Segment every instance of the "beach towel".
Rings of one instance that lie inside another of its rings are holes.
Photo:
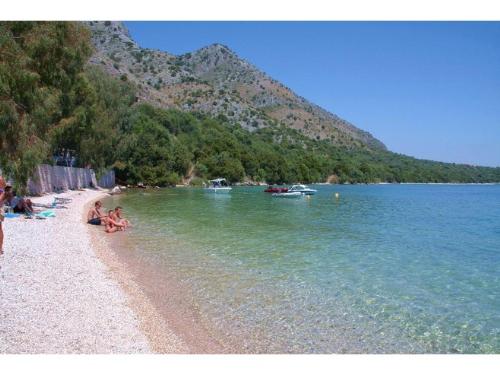
[[[16,218],[20,216],[20,214],[14,213],[5,213],[4,216],[6,218]]]
[[[56,216],[54,211],[49,209],[41,212],[37,214],[36,213],[36,217],[43,218],[55,217]]]

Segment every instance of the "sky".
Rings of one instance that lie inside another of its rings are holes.
[[[489,166],[500,166],[500,22],[125,22],[131,35],[142,47],[157,49],[176,54],[190,52],[213,43],[225,44],[240,56],[310,101],[336,114],[379,139],[392,151],[424,159]]]

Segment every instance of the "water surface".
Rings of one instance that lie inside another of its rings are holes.
[[[110,202],[121,204],[136,226],[128,234],[130,249],[166,273],[172,274],[190,290],[188,299],[224,338],[250,352],[328,352],[500,353],[500,185],[360,185],[356,186],[317,186],[318,194],[310,198],[294,199],[276,199],[263,192],[263,188],[247,187],[234,188],[230,195],[208,194],[199,189],[182,188],[161,190],[133,191]],[[339,200],[334,197],[335,191],[340,193]]]

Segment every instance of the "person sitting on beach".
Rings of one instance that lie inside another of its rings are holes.
[[[113,216],[113,210],[109,210],[108,212],[108,216],[104,218],[105,226],[106,224],[105,231],[107,233],[113,233],[117,231],[122,231],[125,229],[125,225],[122,223],[116,221],[112,218]]]
[[[33,209],[32,203],[30,199],[25,199],[22,197],[18,197],[15,192],[12,191],[12,187],[10,186],[6,186],[6,192],[8,189],[9,193],[9,204],[11,208],[12,208],[14,213],[27,214],[33,214],[34,210]]]
[[[106,216],[101,213],[100,209],[102,208],[102,204],[100,201],[96,201],[93,208],[90,209],[87,216],[87,222],[88,224],[97,225],[105,224],[104,219]]]
[[[120,223],[124,225],[124,228],[126,228],[130,226],[130,222],[122,216],[122,210],[123,208],[119,206],[117,206],[112,212],[111,218],[115,221]]]

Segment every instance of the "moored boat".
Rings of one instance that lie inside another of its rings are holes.
[[[298,185],[294,185],[287,191],[290,192],[300,192],[301,194],[308,195],[314,195],[317,191],[317,190],[309,188],[308,186],[301,184],[296,184]]]
[[[270,185],[269,185],[267,189],[264,190],[264,192],[269,193],[280,193],[287,192],[288,190],[288,188],[284,187],[277,187]]]
[[[227,193],[231,192],[232,189],[227,182],[225,178],[216,178],[218,179],[211,180],[209,181],[210,185],[209,186],[204,188],[205,193],[206,192],[219,193]]]

